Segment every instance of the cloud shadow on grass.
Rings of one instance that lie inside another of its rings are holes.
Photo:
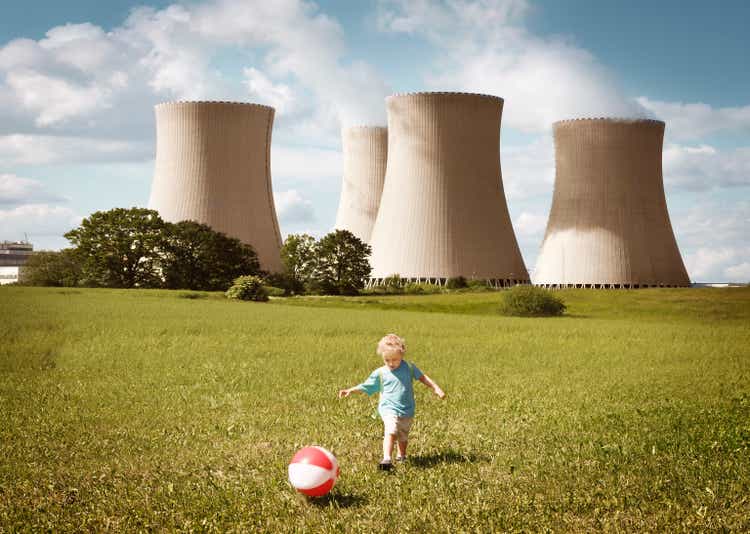
[[[431,468],[437,465],[443,464],[475,463],[489,461],[488,457],[471,452],[465,453],[452,450],[447,450],[428,454],[408,457],[409,464],[415,467],[422,468]]]

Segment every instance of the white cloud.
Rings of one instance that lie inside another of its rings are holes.
[[[746,147],[729,150],[718,149],[709,145],[688,146],[670,143],[665,146],[663,154],[664,178],[667,187],[696,191],[702,191],[716,188],[750,186],[750,147]]]
[[[28,235],[29,240],[35,244],[35,248],[59,248],[65,245],[65,241],[61,236],[68,231],[76,227],[81,223],[82,217],[74,212],[71,208],[41,203],[43,204],[26,204],[6,210],[0,209],[0,239],[15,240],[21,239]]]
[[[282,139],[310,140],[330,146],[338,143],[340,124],[385,123],[384,97],[391,91],[367,63],[347,61],[343,28],[311,3],[300,0],[281,0],[271,3],[255,0],[213,0],[199,3],[170,6],[161,10],[145,7],[135,9],[122,25],[107,32],[89,23],[53,27],[42,40],[16,39],[0,47],[0,134],[50,134],[125,140],[153,140],[153,105],[164,100],[262,100],[278,108],[275,136]]]
[[[342,153],[337,150],[302,147],[295,147],[276,144],[271,147],[271,169],[274,182],[287,180],[312,182],[329,181],[336,182],[340,179],[343,167]]]
[[[745,270],[750,257],[750,242],[747,236],[748,223],[750,219],[750,203],[746,200],[730,204],[724,202],[708,201],[703,202],[687,210],[675,213],[672,217],[674,230],[680,246],[688,273],[694,282],[746,282],[750,280],[745,275]]]
[[[23,204],[66,201],[65,198],[47,191],[42,183],[36,180],[20,177],[13,174],[0,174],[0,206],[17,206]]]
[[[101,139],[69,136],[13,134],[9,135],[0,135],[0,158],[5,166],[28,165],[39,165],[82,162],[89,163],[103,161],[128,161],[148,159],[153,156],[154,148],[152,142]]]
[[[25,108],[35,113],[36,117],[35,121],[37,126],[48,126],[72,117],[85,116],[93,111],[111,106],[109,89],[92,85],[77,85],[64,80],[31,71],[10,72],[6,79],[6,83],[16,94],[21,105]]]
[[[282,116],[294,112],[295,96],[291,87],[283,83],[275,84],[262,72],[254,68],[245,68],[243,71],[246,85],[253,102],[271,106],[275,108],[276,114]]]
[[[551,198],[555,175],[554,147],[551,135],[543,135],[524,145],[501,145],[502,174],[505,193],[509,201],[540,196],[546,201]]]
[[[282,191],[274,193],[274,200],[278,218],[282,224],[287,223],[287,224],[310,223],[315,222],[315,213],[311,202],[303,197],[298,190],[293,190]]]
[[[487,93],[505,98],[504,124],[529,132],[548,131],[554,121],[567,118],[613,116],[620,117],[642,117],[647,113],[637,102],[621,94],[611,73],[600,64],[594,56],[564,38],[542,38],[531,33],[524,26],[524,15],[529,9],[528,2],[521,0],[483,0],[479,1],[457,0],[433,2],[404,0],[381,0],[379,21],[382,29],[423,35],[442,52],[429,82],[434,89]]]
[[[651,112],[658,118],[666,122],[666,137],[670,139],[683,140],[691,140],[722,132],[726,132],[742,134],[750,134],[750,106],[716,108],[704,103],[694,103],[668,102],[652,100],[646,97],[639,97],[638,101],[643,107]]]
[[[532,213],[533,212],[523,211],[516,219],[513,224],[515,231],[519,236],[528,237],[534,237],[541,238],[546,228],[548,217],[546,214]]]

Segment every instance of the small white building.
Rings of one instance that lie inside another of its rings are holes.
[[[26,242],[14,242],[2,241],[0,244],[0,285],[3,285],[18,282],[21,269],[33,252],[33,245]]]

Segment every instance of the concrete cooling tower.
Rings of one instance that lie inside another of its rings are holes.
[[[173,102],[156,105],[157,144],[155,170],[149,206],[158,211],[166,221],[192,220],[205,224],[254,247],[262,269],[273,272],[281,271],[280,251],[281,239],[273,198],[270,171],[270,147],[274,108],[254,104],[219,102]]]
[[[459,93],[414,93],[387,97],[388,127],[388,165],[378,214],[372,233],[372,278],[375,283],[394,273],[411,280],[443,283],[447,278],[460,276],[486,280],[495,286],[529,282],[529,277],[519,250],[507,208],[501,176],[499,146],[503,99],[494,96]]]
[[[665,123],[653,120],[579,119],[554,123],[556,174],[552,205],[547,227],[534,275],[534,284],[550,287],[617,287],[688,286],[690,282],[675,240],[668,213],[663,186],[662,169],[662,146]]]
[[[363,241],[369,244],[380,202],[386,169],[387,155],[387,128],[383,127],[360,126],[342,129],[342,142],[344,169],[341,194],[335,228],[348,230]]]

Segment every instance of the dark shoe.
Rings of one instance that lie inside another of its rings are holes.
[[[407,458],[405,457],[396,457],[396,460],[397,462],[402,464],[406,462],[407,460]]]
[[[381,461],[379,464],[378,469],[384,471],[390,471],[393,467],[391,462],[389,461]]]

